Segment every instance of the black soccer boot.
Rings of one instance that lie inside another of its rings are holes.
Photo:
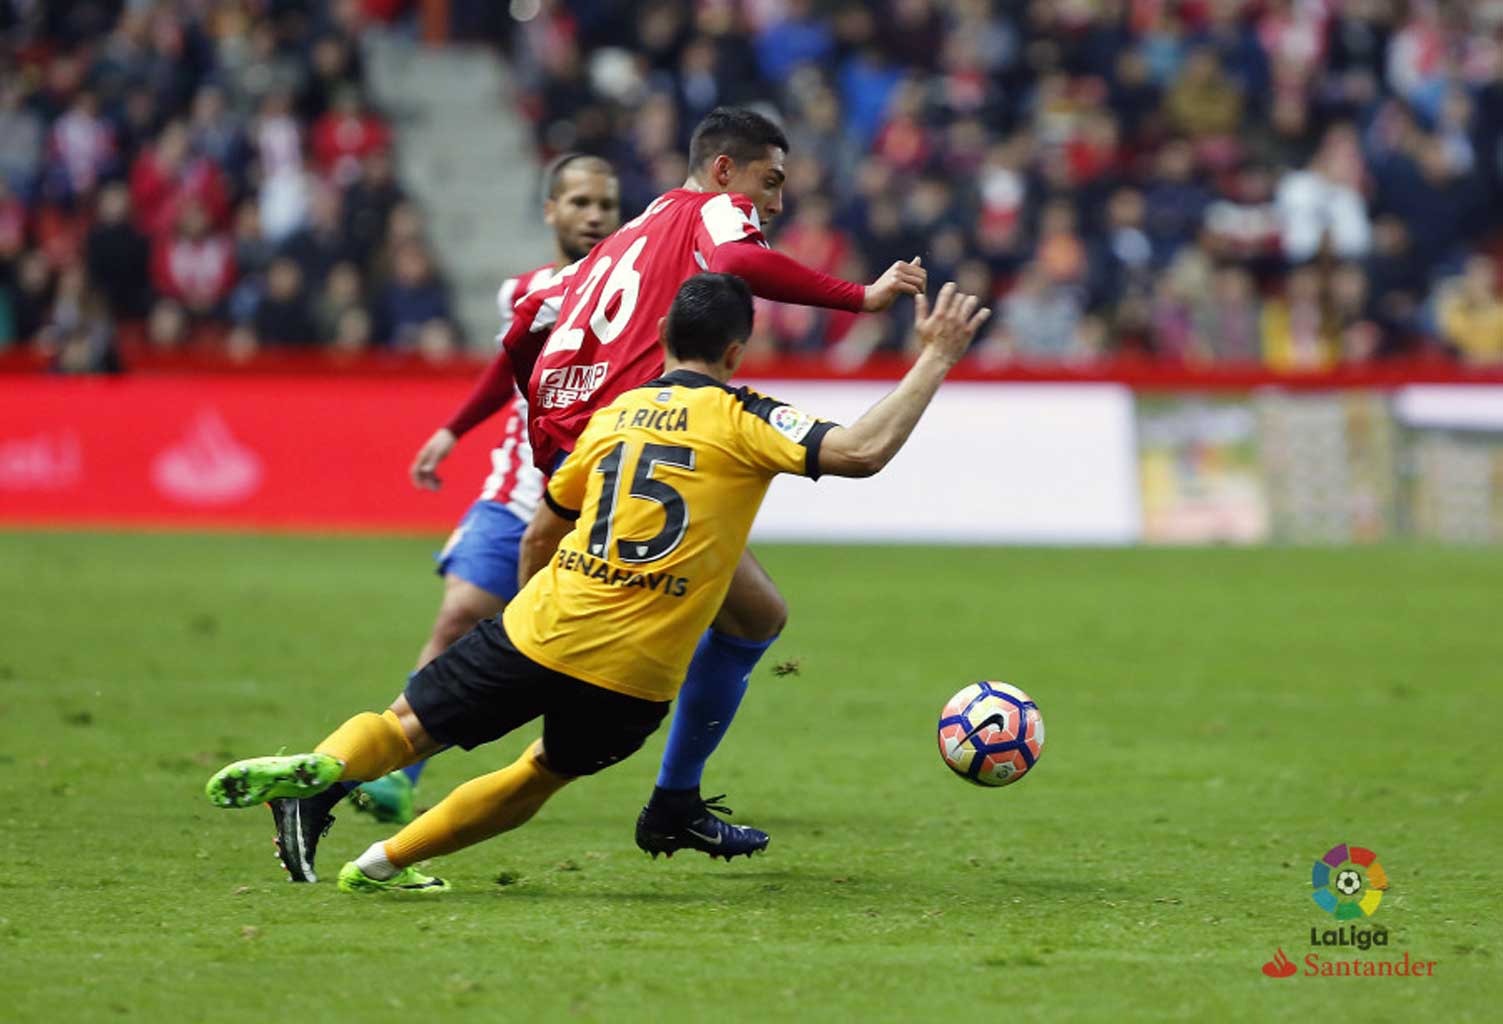
[[[276,831],[276,855],[293,883],[312,883],[317,881],[314,863],[319,840],[332,828],[335,818],[329,813],[330,801],[318,797],[304,799],[292,798],[273,799],[267,803],[273,815]]]
[[[635,836],[637,846],[655,858],[660,852],[669,856],[681,849],[699,850],[713,857],[724,857],[727,861],[738,855],[750,856],[767,848],[770,838],[765,832],[745,826],[733,825],[716,816],[715,812],[731,815],[731,809],[717,802],[723,799],[724,794],[702,799],[697,788],[688,791],[656,790],[651,801],[641,812],[637,821]]]

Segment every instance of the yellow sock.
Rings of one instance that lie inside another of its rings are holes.
[[[372,781],[415,761],[416,753],[406,736],[395,713],[388,710],[380,714],[366,712],[352,717],[315,748],[315,752],[330,755],[344,762],[343,780]]]
[[[535,742],[516,762],[504,769],[472,780],[462,785],[384,844],[386,858],[394,867],[401,868],[425,859],[450,853],[518,827],[531,818],[550,797],[571,780],[545,769],[536,758],[541,745]]]

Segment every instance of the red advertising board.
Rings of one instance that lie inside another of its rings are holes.
[[[405,477],[410,458],[435,427],[444,421],[468,388],[463,378],[422,380],[188,375],[82,379],[0,376],[0,523],[40,526],[94,524],[443,531],[451,526],[477,493],[488,469],[485,456],[490,439],[484,426],[466,437],[447,464],[441,493],[417,491]]]
[[[141,372],[111,379],[0,372],[0,526],[129,526],[446,532],[479,493],[495,434],[483,426],[466,438],[444,467],[445,488],[438,494],[415,490],[405,476],[413,453],[469,390],[473,367],[457,365],[438,372],[382,364],[349,368],[350,373],[280,372],[270,365],[235,372]],[[953,413],[961,449],[972,441],[965,427],[1001,410],[1001,420],[988,427],[1000,450],[1053,451],[1072,437],[1084,447],[1076,454],[1127,452],[1135,431],[1126,418],[1119,427],[1083,436],[1084,423],[1060,424],[1026,394],[1063,394],[1058,386],[1157,395],[1178,390],[1306,393],[1355,387],[1383,394],[1406,381],[1392,368],[1293,379],[1248,373],[1129,372],[1121,366],[1089,376],[1055,373],[1054,393],[1041,373],[956,374],[972,381],[947,388],[903,459],[916,467],[925,460],[940,466],[948,450],[927,453],[924,440],[944,437],[943,426]],[[1072,465],[1011,465],[1009,482],[1019,493],[983,498],[995,536],[971,524],[962,538],[1028,541],[1039,538],[1044,519],[1063,530],[1069,518],[1047,503],[1039,504],[1051,485],[1069,486],[1072,494],[1089,481],[1055,479]],[[901,366],[866,369],[836,381],[801,364],[778,364],[762,386],[811,410],[850,418],[874,401]],[[797,491],[783,496],[776,486],[762,519],[779,536],[865,535],[850,524],[815,529],[815,517]],[[866,490],[857,517],[874,538],[932,539],[912,525],[925,520],[917,511],[895,524],[872,511]],[[1073,526],[1054,540],[1095,543],[1127,537],[1136,512],[1109,529],[1100,523]],[[1443,410],[1465,393],[1486,408],[1495,392],[1452,370],[1448,383],[1469,386],[1433,389]],[[918,477],[907,483],[897,469],[883,479],[900,491],[905,485],[929,494],[935,479]],[[844,506],[826,495],[818,506],[836,516]],[[1172,457],[1158,467],[1185,470],[1185,462]],[[1139,423],[1136,432],[1152,442],[1151,424]],[[904,509],[899,493],[883,507]],[[1291,413],[1320,403],[1291,403]]]

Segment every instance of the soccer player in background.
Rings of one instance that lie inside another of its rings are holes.
[[[651,202],[645,211],[597,246],[586,260],[564,269],[553,282],[522,299],[502,349],[528,396],[530,437],[537,465],[546,472],[568,453],[590,415],[622,393],[655,378],[664,366],[657,326],[684,280],[704,270],[734,274],[746,281],[755,295],[771,300],[855,311],[883,311],[901,295],[922,293],[927,275],[918,260],[896,262],[871,285],[852,284],[809,268],[769,248],[761,228],[781,212],[788,140],[772,121],[748,109],[719,108],[703,118],[691,137],[688,181]],[[753,669],[787,622],[787,606],[771,579],[749,552],[742,553],[724,605],[695,651],[670,729],[656,787],[637,821],[636,843],[652,854],[691,848],[714,855],[765,849],[769,837],[758,829],[731,825],[715,815],[717,797],[702,799],[699,787],[704,767],[738,711]],[[550,554],[549,541],[530,528],[522,543]]]
[[[543,736],[509,767],[467,782],[388,841],[375,843],[339,873],[341,891],[443,892],[448,883],[417,871],[417,862],[461,849],[522,825],[566,783],[610,766],[637,751],[665,716],[706,628],[720,613],[757,510],[776,474],[872,476],[894,457],[990,312],[947,283],[930,311],[921,294],[916,304],[917,360],[895,389],[846,429],[750,391],[728,387],[753,326],[752,295],[743,281],[730,275],[702,274],[683,284],[658,332],[667,351],[664,376],[622,393],[593,415],[550,480],[530,529],[540,541],[524,553],[523,573],[532,576],[501,616],[483,621],[417,673],[384,714],[362,713],[342,724],[311,753],[235,761],[212,776],[205,791],[216,806],[237,807],[324,790],[342,780],[369,780],[450,746],[474,749],[542,716]]]
[[[508,365],[493,361],[456,414],[425,443],[409,471],[415,485],[436,491],[441,484],[435,470],[461,435],[500,410],[499,442],[490,453],[491,470],[481,491],[437,557],[437,568],[445,583],[440,608],[415,666],[420,668],[481,620],[495,616],[517,592],[520,542],[546,481],[534,465],[526,428],[526,405]],[[555,234],[554,261],[504,281],[496,294],[501,321],[498,342],[509,329],[515,305],[524,295],[551,279],[559,268],[586,258],[592,247],[620,226],[619,183],[611,164],[597,157],[572,152],[556,159],[546,171],[543,217]],[[341,794],[336,789],[323,799],[295,805],[290,801],[272,801],[279,855],[293,882],[313,882],[316,845],[331,823],[330,810]],[[357,804],[381,821],[405,824],[413,818],[414,788],[426,762],[421,761],[362,786]]]

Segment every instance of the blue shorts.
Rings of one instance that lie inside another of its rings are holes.
[[[470,508],[441,551],[436,554],[437,572],[442,576],[452,575],[508,601],[518,592],[520,544],[527,523],[504,506],[488,500],[477,500]]]

